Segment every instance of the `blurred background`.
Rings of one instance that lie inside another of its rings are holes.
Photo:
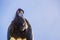
[[[27,19],[30,23],[31,24],[34,36],[34,40],[60,40],[60,0],[0,0],[0,40],[7,40],[7,30],[9,26],[10,25],[12,20],[14,19],[16,11],[18,8],[22,8],[25,12],[24,17],[27,18]]]

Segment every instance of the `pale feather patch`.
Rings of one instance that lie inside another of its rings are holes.
[[[22,38],[17,38],[17,40],[22,40]]]
[[[25,37],[23,40],[27,40]]]
[[[25,38],[20,38],[22,37],[17,38],[11,37],[10,40],[28,40]]]
[[[17,40],[28,40],[25,38],[17,38]]]
[[[26,21],[24,22],[26,23],[22,24],[26,26],[23,28],[23,32],[25,29],[28,29],[28,23],[27,25]]]
[[[24,28],[28,29],[28,26],[26,22],[26,27]]]
[[[13,37],[11,37],[10,40],[15,40],[15,38]]]

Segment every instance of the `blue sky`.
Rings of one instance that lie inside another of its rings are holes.
[[[34,36],[34,40],[60,40],[60,0],[0,0],[0,40],[7,40],[7,30],[11,22],[14,18],[16,10],[19,8],[25,9],[24,10],[25,12],[24,17],[27,18],[27,19],[30,23],[31,24]]]

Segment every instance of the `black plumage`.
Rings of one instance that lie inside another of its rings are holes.
[[[14,37],[15,39],[19,38],[19,37],[23,39],[24,38],[26,38],[28,40],[32,40],[32,30],[31,26],[27,20],[28,19],[26,19],[17,15],[19,14],[17,12],[16,15],[14,19],[11,23],[9,27],[8,28],[7,36],[7,40],[10,40],[11,37]],[[28,28],[23,31],[21,30],[26,26],[23,25],[25,21],[26,21],[26,22],[28,26]],[[20,9],[20,11],[21,11],[21,10]]]

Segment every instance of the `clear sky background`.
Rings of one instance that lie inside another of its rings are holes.
[[[34,40],[60,40],[60,0],[0,0],[0,40],[7,40],[7,30],[11,22],[14,18],[16,10],[19,8],[20,8],[24,9],[25,13],[24,15],[30,23],[31,24],[34,36]]]

